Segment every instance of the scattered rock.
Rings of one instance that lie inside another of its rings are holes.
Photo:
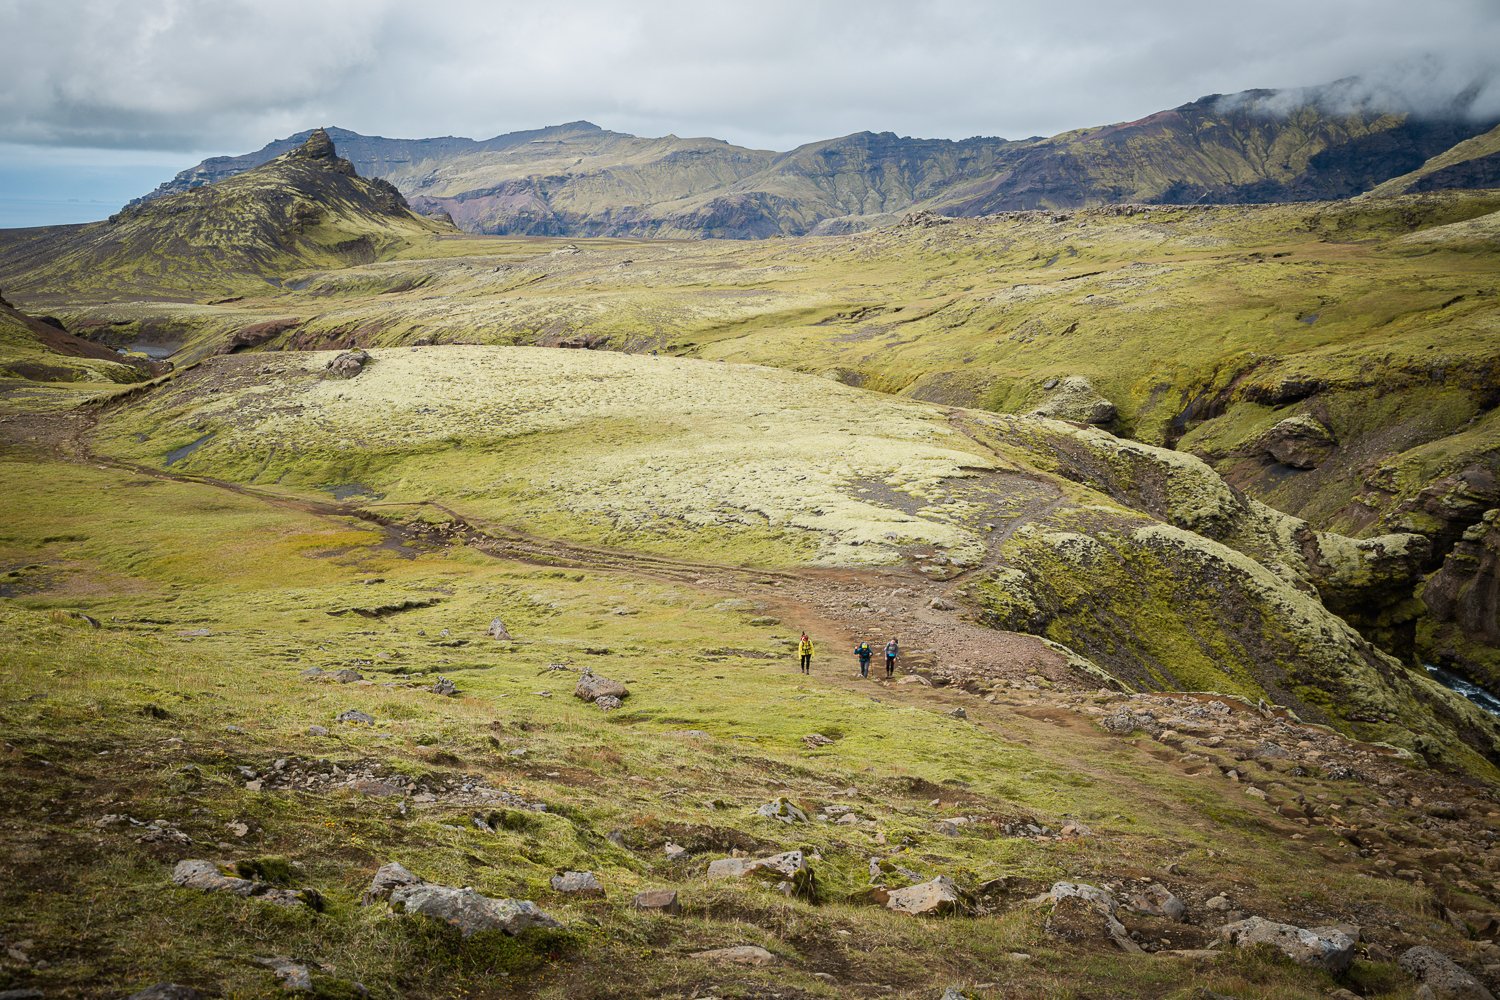
[[[341,353],[331,360],[326,366],[326,375],[333,378],[350,379],[359,375],[371,359],[370,354],[361,348]]]
[[[428,883],[395,888],[390,895],[391,907],[399,912],[422,915],[457,928],[464,938],[480,932],[497,930],[509,935],[514,935],[530,927],[556,928],[562,925],[528,900],[496,899],[481,894],[470,888],[456,888]]]
[[[512,636],[501,619],[497,617],[492,620],[488,629],[488,634],[493,638],[499,641],[510,642],[514,641]]]
[[[429,690],[433,693],[441,696],[452,697],[456,697],[459,693],[455,683],[451,680],[440,675]]]
[[[803,737],[803,743],[810,749],[815,749],[834,744],[834,740],[820,733],[813,733]]]
[[[660,912],[672,915],[677,915],[682,913],[677,891],[668,889],[655,889],[640,892],[633,897],[632,906],[640,910]]]
[[[669,861],[676,861],[686,857],[689,853],[686,848],[669,841],[664,846],[664,854]]]
[[[337,716],[335,721],[339,723],[361,725],[373,725],[375,720],[372,716],[362,711],[350,709],[343,712]]]
[[[1161,917],[1177,922],[1182,922],[1186,914],[1186,907],[1180,899],[1159,883],[1154,883],[1145,889],[1130,896],[1126,904],[1130,909],[1143,914]]]
[[[1428,946],[1416,946],[1402,954],[1399,960],[1400,967],[1421,984],[1417,994],[1419,1000],[1494,1000],[1493,994],[1474,977],[1442,953]]]
[[[362,674],[357,670],[350,668],[344,668],[333,673],[333,679],[339,683],[355,683],[363,680]]]
[[[399,863],[392,862],[379,867],[369,887],[362,898],[362,905],[369,905],[378,901],[388,901],[392,893],[398,888],[423,884],[424,880],[414,874]]]
[[[931,599],[928,606],[933,610],[946,611],[952,611],[957,609],[957,605],[946,598],[939,596]]]
[[[289,992],[312,992],[313,986],[310,969],[308,965],[283,956],[256,958],[257,964],[267,967],[280,982],[283,990]]]
[[[605,895],[603,887],[593,873],[587,872],[566,871],[551,878],[550,882],[553,889],[562,893],[579,896],[601,897]]]
[[[774,963],[776,959],[772,953],[757,946],[743,945],[692,953],[691,957],[711,962],[753,966],[766,966]]]
[[[313,909],[321,909],[323,904],[319,894],[309,889],[298,890],[278,887],[257,880],[225,875],[215,863],[200,859],[187,859],[177,863],[172,873],[172,881],[178,885],[203,891],[224,892],[244,897],[252,897],[271,904],[288,908],[307,906]]]
[[[307,735],[311,737],[327,737],[330,731],[326,727],[319,725],[310,725],[307,730]]]
[[[1204,905],[1207,910],[1219,912],[1226,912],[1230,909],[1232,905],[1228,899],[1221,895],[1215,895],[1207,900]]]
[[[1136,953],[1142,951],[1115,916],[1117,904],[1112,894],[1104,889],[1084,883],[1058,882],[1041,898],[1054,904],[1044,927],[1048,933],[1065,940],[1111,942],[1126,952]]]
[[[593,702],[602,697],[611,697],[621,700],[629,696],[628,688],[621,682],[602,677],[585,668],[575,688],[574,695],[587,702]]]
[[[205,1000],[205,995],[193,987],[172,983],[159,983],[131,995],[127,1000]]]
[[[948,717],[962,720],[967,718],[966,710],[962,707],[957,707],[946,713]]]
[[[809,822],[809,816],[803,809],[789,799],[782,797],[778,798],[760,807],[755,811],[757,815],[779,821],[787,824],[804,823]]]
[[[1266,943],[1297,963],[1341,973],[1347,970],[1353,961],[1356,938],[1338,928],[1324,927],[1305,929],[1256,917],[1252,917],[1219,928],[1219,938],[1240,947]]]
[[[603,695],[594,699],[593,704],[602,711],[611,711],[616,710],[623,706],[620,698],[613,695]]]

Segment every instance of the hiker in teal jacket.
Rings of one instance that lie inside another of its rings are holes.
[[[855,648],[854,652],[858,659],[860,672],[861,677],[867,678],[869,673],[869,665],[874,651],[867,640]]]

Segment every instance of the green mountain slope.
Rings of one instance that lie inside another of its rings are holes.
[[[446,225],[414,215],[399,192],[385,181],[359,178],[347,160],[340,159],[327,135],[319,130],[299,146],[264,165],[214,184],[129,207],[108,221],[83,226],[0,231],[0,272],[8,288],[21,297],[35,289],[68,285],[83,297],[108,297],[123,292],[190,298],[255,289],[301,268],[336,266],[377,260],[416,241],[427,242],[449,230]]]

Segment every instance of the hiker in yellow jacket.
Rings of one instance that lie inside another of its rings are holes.
[[[798,647],[801,673],[810,675],[810,666],[814,651],[814,647],[807,633],[803,631]]]

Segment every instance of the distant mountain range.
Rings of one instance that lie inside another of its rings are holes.
[[[1136,121],[1017,141],[986,137],[950,141],[863,132],[804,145],[787,152],[749,149],[711,138],[645,138],[613,132],[583,121],[478,140],[464,138],[390,139],[329,127],[329,135],[362,176],[389,180],[424,215],[448,215],[462,229],[479,233],[590,236],[755,238],[860,229],[912,210],[967,217],[1021,209],[1068,209],[1110,203],[1190,204],[1301,201],[1350,197],[1423,168],[1428,161],[1500,124],[1470,115],[1468,95],[1458,95],[1442,115],[1425,117],[1348,101],[1346,83],[1294,91],[1258,90],[1207,97]],[[218,182],[302,145],[311,130],[271,142],[256,152],[208,159],[163,184],[142,201]],[[1493,154],[1423,175],[1425,188],[1492,184],[1500,164]]]

